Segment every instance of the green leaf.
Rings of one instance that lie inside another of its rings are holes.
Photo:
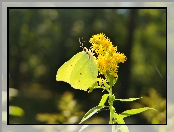
[[[118,79],[118,77],[114,78],[113,79],[113,87],[115,83],[116,83]]]
[[[23,108],[22,110],[20,107],[16,106],[9,106],[9,114],[15,116],[23,116],[24,114]]]
[[[119,114],[118,118],[121,118],[119,119],[123,118],[136,114],[143,112],[147,110],[151,110],[150,109],[158,111],[156,109],[147,107],[143,107],[145,108],[141,108],[128,110],[125,111],[120,114]]]
[[[110,94],[105,94],[102,96],[102,100],[101,98],[100,102],[98,106],[104,106],[105,103],[109,95]]]
[[[121,117],[116,113],[114,113],[114,124],[117,124],[115,123],[120,124],[125,124],[125,122],[122,117]]]
[[[94,107],[87,112],[84,116],[79,124],[80,124],[86,120],[99,111],[106,106],[97,106],[95,107]]]
[[[134,98],[122,99],[116,99],[114,100],[125,101],[134,101],[142,98],[144,97],[139,97],[141,98]]]
[[[114,124],[125,124],[125,121],[122,119],[124,118],[122,118],[116,113],[115,112],[113,118],[114,116]]]
[[[125,120],[124,122],[123,118],[118,118],[117,121],[118,124],[125,124]]]

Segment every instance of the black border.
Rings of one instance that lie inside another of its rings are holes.
[[[9,62],[8,57],[9,59],[9,10],[12,9],[166,9],[166,124],[114,124],[117,125],[167,125],[167,7],[163,6],[165,7],[96,7],[90,6],[92,7],[7,7],[7,125],[114,125],[112,124],[9,124],[9,75],[8,77],[9,73]]]

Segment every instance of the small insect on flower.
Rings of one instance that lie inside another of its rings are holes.
[[[85,42],[86,41],[81,42],[79,38],[80,47],[82,47],[83,51],[78,53],[72,57],[69,61],[65,62],[58,70],[57,72],[56,79],[58,81],[63,81],[69,83],[73,88],[82,90],[87,91],[87,89],[93,85],[96,82],[98,74],[98,69],[97,65],[96,58],[97,57],[93,56],[93,53],[85,47],[83,47],[83,42]]]

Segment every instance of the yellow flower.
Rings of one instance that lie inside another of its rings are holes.
[[[114,47],[110,41],[110,39],[108,37],[106,38],[105,34],[101,33],[100,34],[94,35],[91,37],[89,42],[92,44],[91,49],[98,55],[97,59],[97,63],[99,68],[99,73],[104,75],[105,77],[110,76],[114,77],[118,77],[117,73],[118,71],[118,63],[126,61],[127,58],[126,57],[123,53],[117,52],[117,47]],[[102,82],[105,82],[106,84],[105,80],[98,79]]]

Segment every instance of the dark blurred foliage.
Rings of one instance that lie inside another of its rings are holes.
[[[104,32],[114,45],[117,46],[118,52],[124,53],[128,59],[124,64],[120,64],[119,73],[118,71],[119,78],[117,84],[114,86],[113,91],[117,98],[123,98],[147,96],[146,105],[150,107],[154,107],[158,110],[154,105],[150,105],[151,100],[158,103],[164,114],[167,105],[163,103],[166,101],[166,42],[166,9],[9,9],[9,42],[8,46],[9,52],[9,87],[14,88],[18,91],[18,95],[12,98],[9,103],[10,106],[16,106],[21,108],[25,112],[21,117],[17,117],[12,114],[9,117],[9,123],[32,124],[40,124],[44,123],[55,124],[78,124],[86,112],[93,107],[97,106],[104,92],[100,89],[95,90],[91,93],[73,89],[70,85],[64,82],[56,82],[56,74],[58,69],[62,64],[70,59],[74,55],[82,50],[79,46],[78,38],[84,37],[84,40],[86,40],[85,47],[90,48],[89,40],[92,35]],[[95,115],[85,123],[92,124],[103,123],[108,124],[109,120],[109,110],[104,110]],[[148,118],[142,114],[137,115],[139,116],[132,116],[134,121],[129,123],[143,124],[144,123],[149,124],[153,123],[153,118]],[[128,103],[116,102],[114,106],[119,114],[125,110],[133,108],[135,102]],[[162,102],[159,102],[152,97],[157,95],[161,97]],[[149,96],[149,89],[154,88],[155,93]],[[165,120],[156,121],[155,117],[155,123],[166,123]]]

